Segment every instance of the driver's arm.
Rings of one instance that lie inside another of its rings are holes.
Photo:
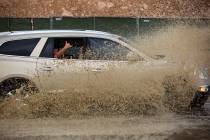
[[[67,49],[72,47],[72,45],[66,41],[65,40],[65,44],[64,47],[54,54],[54,58],[60,58],[64,53]]]

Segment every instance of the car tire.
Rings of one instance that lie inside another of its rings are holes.
[[[9,97],[13,96],[17,96],[22,99],[23,99],[37,92],[38,92],[38,88],[36,87],[34,83],[29,80],[21,78],[13,78],[6,80],[1,83],[0,84],[0,99],[1,101]]]

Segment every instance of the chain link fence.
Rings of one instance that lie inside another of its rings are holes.
[[[51,18],[0,18],[0,32],[8,31],[31,30],[57,29],[67,29],[90,30],[96,30],[108,32],[120,35],[126,37],[134,36],[159,30],[159,29],[164,27],[167,26],[173,26],[179,24],[185,24],[193,26],[197,26],[201,27],[206,26],[210,26],[210,19],[191,19],[183,18],[185,19],[179,18],[181,19],[173,18],[132,18],[110,17],[94,17],[82,18],[60,17],[53,17]]]

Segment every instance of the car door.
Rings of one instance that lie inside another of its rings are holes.
[[[128,56],[132,54],[132,55],[135,53],[128,48],[122,45],[121,44],[109,39],[97,38],[88,38],[88,49],[86,53],[86,59],[90,60],[89,61],[89,84],[97,90],[97,89],[102,90],[113,90],[110,88],[116,87],[117,89],[116,85],[122,86],[118,84],[122,81],[122,77],[124,72],[126,73],[127,68],[131,66],[133,66],[137,64],[137,62],[132,62],[128,61]]]
[[[45,44],[38,60],[37,67],[39,78],[42,85],[42,89],[49,91],[59,90],[62,91],[71,90],[69,91],[76,90],[83,90],[87,82],[88,72],[88,62],[87,60],[77,59],[71,59],[63,58],[61,59],[53,58],[53,50],[56,44],[56,42],[55,38],[48,38],[47,42]]]
[[[14,40],[11,40],[4,43],[0,46],[0,81],[3,80],[7,80],[5,79],[17,77],[29,79],[36,83],[37,86],[39,86],[39,84],[40,83],[36,82],[35,77],[37,76],[36,67],[37,58],[32,56],[31,55],[31,54],[33,51],[38,45],[40,41],[40,38],[27,38],[15,39],[14,37]]]

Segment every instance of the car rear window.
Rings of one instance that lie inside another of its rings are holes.
[[[0,54],[12,55],[23,56],[30,56],[30,55],[37,44],[39,42],[40,38],[35,38],[37,39],[28,39],[18,40],[10,41],[3,43],[0,47]]]

